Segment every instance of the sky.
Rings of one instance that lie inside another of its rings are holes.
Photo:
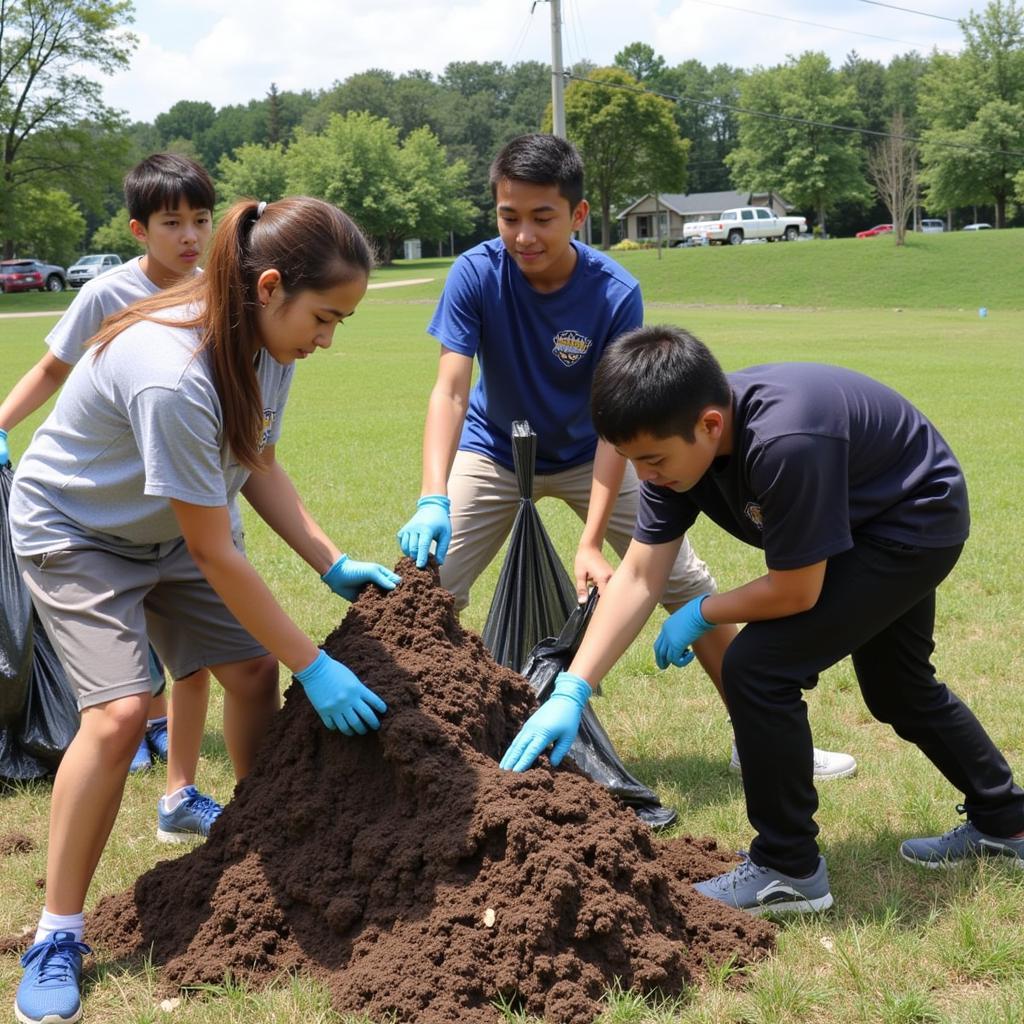
[[[218,107],[264,96],[272,81],[282,90],[321,89],[374,66],[399,73],[420,68],[438,75],[450,61],[551,61],[550,2],[541,0],[323,0],[136,0],[135,34],[140,38],[129,70],[101,79],[107,104],[127,111],[130,119],[149,121],[181,99],[205,100]],[[740,67],[771,66],[808,49],[822,50],[839,66],[851,50],[886,64],[893,56],[912,50],[958,52],[963,39],[957,20],[971,13],[972,0],[892,0],[890,6],[857,0],[562,0],[562,59],[567,66],[583,57],[604,66],[629,42],[645,41],[671,65],[691,59]],[[982,11],[986,0],[973,0],[973,8]]]

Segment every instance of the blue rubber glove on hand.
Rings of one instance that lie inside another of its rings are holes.
[[[687,665],[695,658],[691,648],[693,643],[708,631],[714,628],[714,624],[708,622],[701,613],[701,604],[710,594],[704,594],[693,599],[673,614],[665,621],[653,646],[657,667],[663,671],[671,664],[681,668]]]
[[[295,674],[327,729],[336,729],[345,735],[366,734],[370,729],[377,730],[380,725],[377,715],[387,711],[386,703],[359,680],[346,666],[332,658],[322,650],[310,665]]]
[[[561,671],[556,678],[554,689],[547,701],[529,718],[512,743],[499,764],[502,769],[518,772],[526,771],[553,742],[554,748],[550,757],[551,766],[557,766],[575,741],[580,725],[581,717],[592,692],[590,686],[579,676]]]
[[[4,466],[10,461],[9,456],[8,435],[6,431],[0,428],[0,467]]]
[[[393,590],[402,579],[383,565],[375,563],[355,561],[343,554],[320,579],[336,594],[349,601],[355,601],[360,589],[367,583],[372,583],[386,591]]]
[[[417,567],[422,568],[426,566],[431,544],[436,541],[435,557],[438,565],[443,564],[451,540],[450,499],[443,495],[429,495],[420,498],[417,503],[417,511],[407,523],[401,528],[397,535],[403,553],[409,557],[415,557]]]

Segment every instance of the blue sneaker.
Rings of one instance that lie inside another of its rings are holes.
[[[166,716],[148,725],[145,735],[145,740],[152,758],[164,762],[168,760],[168,731],[167,720]]]
[[[809,878],[798,878],[786,875],[776,870],[755,864],[742,850],[743,861],[731,871],[694,885],[695,890],[703,895],[738,909],[746,910],[758,915],[769,913],[804,913],[824,911],[833,905],[825,860],[819,855],[816,871]]]
[[[25,972],[18,987],[15,1002],[15,1017],[23,1024],[69,1024],[81,1018],[80,980],[83,955],[91,952],[90,948],[76,939],[72,931],[59,931],[30,947],[20,960]]]
[[[147,741],[146,736],[144,735],[137,750],[134,755],[130,764],[129,769],[129,773],[135,773],[152,768],[152,759]]]
[[[966,821],[940,836],[908,839],[900,845],[900,854],[904,859],[917,865],[932,869],[943,869],[955,867],[967,862],[987,857],[1003,859],[1017,868],[1024,868],[1024,838],[1001,838],[982,833],[971,821]],[[965,813],[964,805],[957,805],[958,813]]]
[[[223,810],[222,806],[210,797],[202,794],[193,785],[185,788],[186,797],[172,812],[164,812],[162,802],[158,800],[158,817],[157,840],[164,843],[185,843],[207,838],[212,826]]]

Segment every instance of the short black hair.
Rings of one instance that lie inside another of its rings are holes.
[[[571,210],[575,210],[584,195],[584,171],[582,159],[574,146],[563,138],[549,134],[533,133],[516,137],[504,145],[493,161],[490,170],[491,195],[496,198],[498,183],[503,180],[521,181],[542,185],[556,185],[560,194],[569,202]]]
[[[150,217],[163,210],[176,208],[183,197],[192,209],[213,211],[216,199],[214,186],[206,170],[189,158],[169,153],[157,153],[146,157],[127,174],[123,182],[125,202],[131,219],[147,224]]]
[[[659,439],[678,436],[688,443],[694,442],[696,424],[701,411],[710,406],[731,407],[732,398],[729,383],[719,363],[704,343],[684,329],[669,325],[641,327],[621,335],[607,348],[596,369],[592,385],[591,408],[592,420],[599,435],[612,444],[628,443],[643,433]]]

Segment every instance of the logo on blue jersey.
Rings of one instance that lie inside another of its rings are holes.
[[[592,345],[592,341],[575,330],[566,330],[558,333],[554,338],[553,352],[565,366],[573,366],[588,352]]]
[[[759,530],[763,530],[763,515],[761,506],[754,502],[747,502],[744,509],[744,514],[755,526]]]
[[[276,410],[265,408],[263,414],[263,420],[258,443],[258,452],[262,452],[270,440],[271,433],[276,419]]]

